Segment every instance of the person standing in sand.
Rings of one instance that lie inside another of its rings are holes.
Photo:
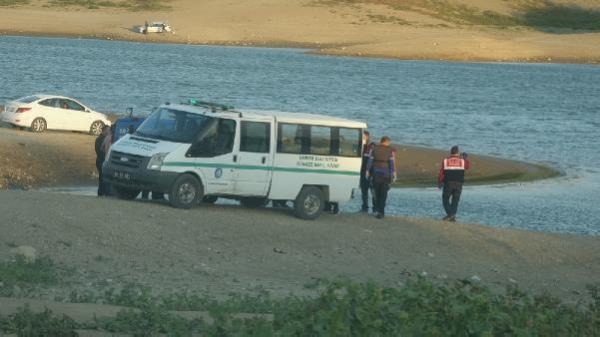
[[[106,124],[103,128],[102,133],[97,137],[95,141],[96,163],[96,167],[99,175],[97,195],[101,196],[105,195],[105,189],[104,185],[103,180],[102,166],[104,162],[106,157],[105,146],[105,141],[108,136],[111,136],[111,128]]]
[[[372,176],[374,191],[375,207],[376,217],[379,219],[383,218],[385,214],[385,208],[387,200],[387,196],[391,183],[396,180],[396,170],[395,163],[396,151],[390,146],[391,140],[387,135],[381,138],[380,143],[374,146],[370,152],[369,158],[366,170],[366,177],[368,178]]]
[[[459,147],[456,145],[451,148],[450,156],[444,159],[441,166],[438,177],[438,188],[443,189],[442,196],[443,206],[447,215],[442,220],[456,222],[456,215],[464,181],[465,170],[470,169],[470,164],[467,153],[459,154]]]
[[[367,166],[371,150],[375,144],[372,142],[370,142],[370,133],[365,130],[362,137],[363,141],[363,145],[362,160],[360,174],[360,187],[361,191],[362,203],[361,212],[365,212],[365,213],[369,211],[368,199],[369,191],[371,187],[371,184],[366,174],[367,172]],[[372,194],[372,200],[373,210],[375,213],[375,204],[374,197]]]

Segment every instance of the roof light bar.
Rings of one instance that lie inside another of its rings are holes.
[[[232,110],[235,108],[234,107],[230,105],[226,105],[212,102],[203,101],[195,99],[188,99],[187,101],[182,103],[183,104],[187,104],[189,105],[203,107],[211,109],[213,111],[220,110],[225,111]]]

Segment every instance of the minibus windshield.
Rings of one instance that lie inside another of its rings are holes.
[[[213,118],[198,114],[165,108],[160,108],[152,113],[136,131],[134,135],[143,137],[183,143],[191,143],[195,136],[205,128]]]

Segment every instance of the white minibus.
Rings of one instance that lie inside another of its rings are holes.
[[[103,177],[118,197],[124,199],[135,199],[141,190],[166,194],[171,205],[178,208],[190,208],[201,202],[215,202],[219,197],[239,200],[243,206],[256,207],[267,205],[268,201],[293,201],[295,215],[304,219],[316,219],[326,207],[351,199],[354,188],[358,186],[362,146],[362,133],[366,123],[316,114],[234,109],[228,106],[194,100],[180,104],[165,104],[157,108],[133,134],[126,135],[113,144],[103,168]]]

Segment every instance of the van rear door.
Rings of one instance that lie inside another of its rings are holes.
[[[268,191],[272,175],[273,149],[273,141],[274,125],[273,118],[266,117],[259,119],[245,119],[240,122],[240,140],[237,176],[235,188],[236,195],[251,196],[266,196]]]

